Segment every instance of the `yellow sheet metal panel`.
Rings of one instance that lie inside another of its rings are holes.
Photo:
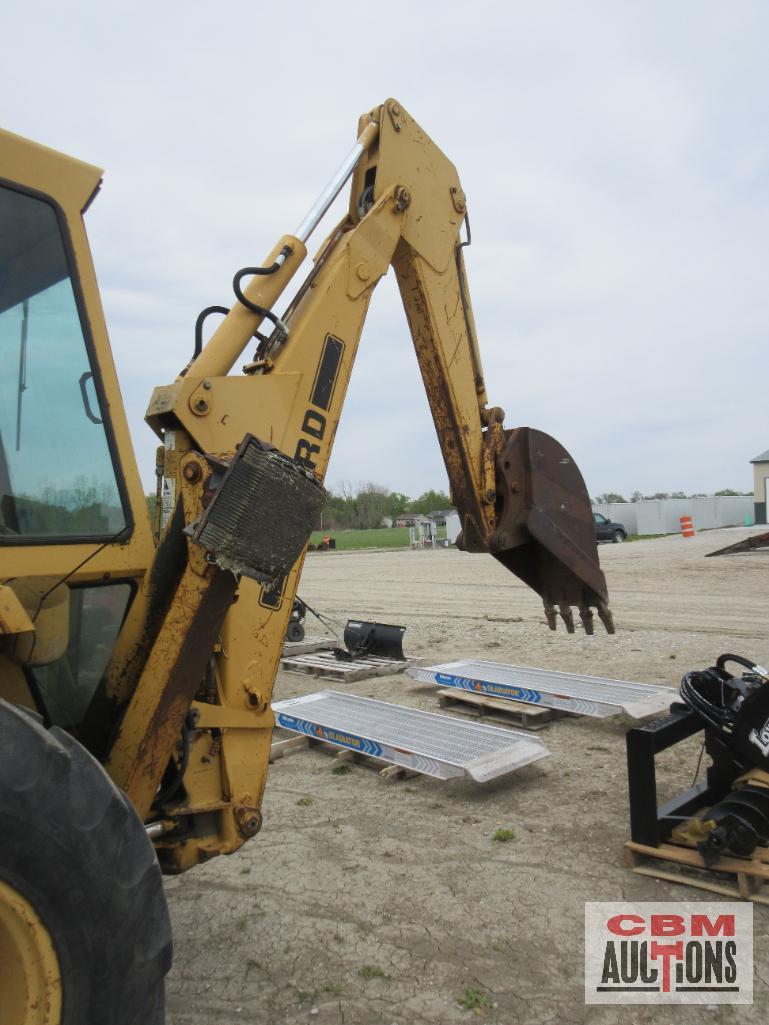
[[[403,239],[437,271],[444,271],[453,258],[456,239],[466,212],[463,193],[457,169],[414,119],[396,99],[389,99],[383,105],[360,119],[359,130],[373,117],[380,123],[378,151],[369,158],[368,165],[377,164],[374,197],[377,201],[389,190],[397,187],[406,191],[410,199],[402,231]],[[356,204],[365,180],[366,164],[357,169],[350,203]]]
[[[52,197],[65,209],[82,212],[102,180],[102,169],[7,131],[0,129],[0,166],[3,178]]]
[[[69,643],[69,606],[70,594],[68,586],[55,577],[30,577],[13,580],[10,585],[30,619],[31,631],[20,633],[8,643],[7,654],[21,665],[30,666],[46,666],[62,657]]]
[[[0,634],[10,635],[33,631],[34,628],[31,617],[13,590],[8,585],[0,585]]]
[[[23,668],[0,653],[0,679],[2,683],[2,698],[10,704],[21,706],[33,711],[37,711],[36,705],[30,690]],[[3,642],[0,638],[0,649]]]

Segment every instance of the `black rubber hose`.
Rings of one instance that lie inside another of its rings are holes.
[[[280,319],[269,310],[254,303],[245,296],[241,287],[241,282],[245,277],[254,276],[267,276],[276,273],[282,265],[282,261],[277,261],[268,267],[246,267],[237,272],[233,279],[233,290],[238,301],[246,308],[252,312],[264,317],[272,322],[281,333],[287,334],[286,328]],[[292,252],[291,247],[287,245],[281,249],[280,255],[285,258]]]
[[[213,313],[220,313],[226,315],[230,312],[228,308],[218,305],[214,305],[203,309],[196,320],[195,329],[195,337],[193,359],[197,358],[201,354],[203,346],[203,340],[202,335],[204,323],[208,316]]]
[[[751,671],[755,669],[756,667],[755,663],[742,656],[730,653],[724,653],[719,656],[716,662],[717,669],[725,670],[726,663],[731,662],[735,662]]]
[[[721,733],[733,725],[733,713],[723,706],[723,698],[721,705],[716,704],[703,694],[703,689],[709,684],[713,686],[723,687],[725,681],[721,679],[711,670],[688,672],[682,678],[680,689],[680,694],[685,704],[698,714],[708,723]]]
[[[244,268],[236,274],[233,280],[233,290],[238,301],[246,308],[252,312],[264,317],[279,326],[279,319],[270,311],[266,308],[254,303],[245,296],[240,286],[240,282],[243,277],[251,275],[255,268]]]

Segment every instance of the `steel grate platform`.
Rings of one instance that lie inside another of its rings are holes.
[[[485,782],[511,772],[551,753],[542,741],[525,733],[475,723],[449,716],[408,708],[377,700],[327,690],[272,704],[278,726],[390,763],[445,780],[466,775],[478,782]]]
[[[639,719],[668,710],[670,705],[677,697],[677,691],[667,687],[502,664],[479,660],[463,660],[438,665],[407,668],[407,675],[418,681],[556,709],[582,715],[606,717],[624,712],[631,717]]]

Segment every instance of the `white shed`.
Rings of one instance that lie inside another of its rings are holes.
[[[446,532],[449,543],[454,544],[461,530],[461,527],[459,515],[455,512],[447,513],[446,520]]]

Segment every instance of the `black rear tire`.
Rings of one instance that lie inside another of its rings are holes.
[[[27,898],[47,928],[59,959],[63,999],[62,1025],[161,1025],[164,1021],[164,977],[171,965],[172,949],[170,921],[157,860],[141,819],[101,766],[80,744],[59,728],[47,729],[25,712],[0,700],[0,878]]]

